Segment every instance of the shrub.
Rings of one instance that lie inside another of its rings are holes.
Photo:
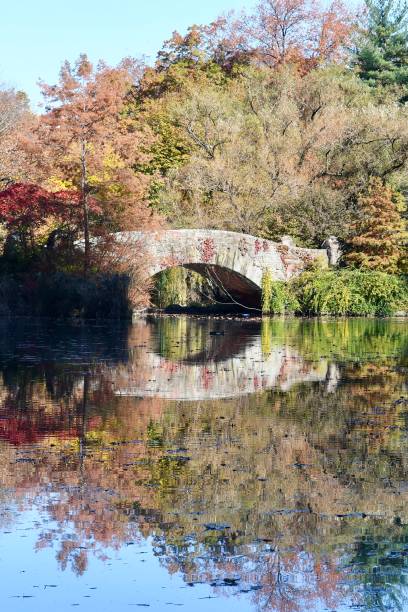
[[[174,267],[166,270],[157,275],[155,287],[155,292],[154,301],[159,308],[164,308],[176,304],[182,306],[186,306],[187,300],[186,271],[180,267]]]
[[[265,314],[278,314],[293,313],[299,309],[299,305],[296,298],[289,285],[282,281],[274,281],[270,272],[266,270],[263,274],[262,283],[262,312]]]
[[[269,271],[264,272],[262,282],[262,310],[264,314],[274,314],[295,313],[304,315],[369,316],[382,316],[391,315],[398,311],[408,312],[408,280],[406,276],[393,275],[382,272],[346,269],[340,270],[326,270],[313,267],[306,271],[300,276],[287,283],[280,281],[274,281]]]
[[[354,270],[343,270],[339,271],[306,272],[290,283],[290,290],[297,298],[299,305],[299,309],[302,314],[321,315],[349,315],[353,316],[390,315],[400,310],[408,311],[408,285],[407,278],[403,276],[392,275],[381,272]]]

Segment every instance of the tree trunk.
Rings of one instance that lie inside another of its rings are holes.
[[[84,466],[84,460],[86,456],[86,443],[87,421],[87,415],[88,401],[90,382],[90,377],[89,373],[85,373],[83,380],[83,395],[81,407],[81,424],[79,434],[79,461],[81,469],[81,474]]]
[[[84,250],[84,273],[86,277],[89,273],[90,263],[90,246],[89,223],[88,191],[87,176],[86,151],[86,141],[82,139],[81,144],[81,193],[83,213]]]

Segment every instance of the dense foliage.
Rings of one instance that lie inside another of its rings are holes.
[[[288,283],[273,281],[265,274],[263,289],[263,312],[267,314],[277,314],[294,313],[306,315],[319,315],[382,316],[408,311],[408,281],[406,277],[388,274],[383,272],[344,269],[340,271],[326,270],[310,270]]]
[[[408,60],[407,29],[408,7],[406,3],[398,0],[366,0],[367,13],[366,18],[366,27],[357,52],[356,58],[361,78],[365,80],[375,87],[387,87],[391,86],[401,91],[402,100],[406,99],[408,84]]]
[[[354,234],[350,240],[351,251],[347,259],[350,264],[356,264],[362,268],[385,271],[393,273],[397,272],[403,258],[403,246],[407,239],[406,224],[400,213],[405,210],[405,204],[401,195],[382,183],[379,178],[371,179],[367,193],[359,197],[359,217],[352,227]]]
[[[294,292],[293,292],[288,284],[282,281],[274,281],[269,271],[263,273],[262,284],[262,312],[265,314],[277,314],[281,315],[287,313],[294,313],[300,311],[300,305]]]
[[[379,272],[364,272],[356,270],[342,270],[341,272],[329,271],[305,273],[293,283],[293,289],[299,302],[301,313],[310,314],[355,315],[389,315],[399,311],[408,310],[408,284],[406,278]]]
[[[190,27],[185,35],[175,32],[159,52],[154,67],[127,58],[114,68],[101,62],[95,68],[83,54],[75,64],[63,63],[57,85],[41,84],[45,105],[42,115],[31,115],[25,94],[4,88],[0,90],[0,235],[7,257],[10,243],[23,262],[15,260],[17,267],[50,266],[54,272],[63,261],[63,270],[87,276],[106,272],[129,273],[145,297],[148,285],[141,271],[142,251],[124,267],[110,237],[115,230],[148,229],[156,226],[219,228],[255,234],[277,240],[290,234],[300,246],[320,247],[329,234],[341,239],[346,255],[342,263],[353,267],[399,274],[407,271],[407,218],[405,197],[408,187],[408,107],[405,103],[408,84],[408,53],[407,6],[398,0],[365,0],[364,10],[354,15],[338,0],[328,4],[305,0],[261,0],[253,10],[241,15],[232,13],[206,25]],[[287,310],[285,290],[275,286],[273,311]],[[50,242],[54,245],[53,258],[43,256]],[[162,282],[172,283],[173,272]]]

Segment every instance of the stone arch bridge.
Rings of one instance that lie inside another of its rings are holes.
[[[274,280],[287,280],[301,273],[310,262],[318,258],[328,261],[328,253],[326,249],[310,249],[296,247],[290,238],[286,237],[279,243],[246,234],[216,230],[182,229],[178,230],[164,230],[152,232],[123,232],[116,234],[116,240],[126,245],[126,249],[138,248],[145,257],[148,276],[152,276],[169,268],[181,266],[199,273],[213,282],[236,300],[247,306],[259,303],[263,272],[269,270]]]

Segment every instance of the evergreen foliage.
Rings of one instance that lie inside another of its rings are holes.
[[[365,0],[367,11],[367,21],[365,34],[362,39],[360,47],[357,52],[357,61],[361,78],[368,81],[372,86],[396,86],[408,88],[408,39],[407,35],[408,5],[405,1],[397,0]]]

